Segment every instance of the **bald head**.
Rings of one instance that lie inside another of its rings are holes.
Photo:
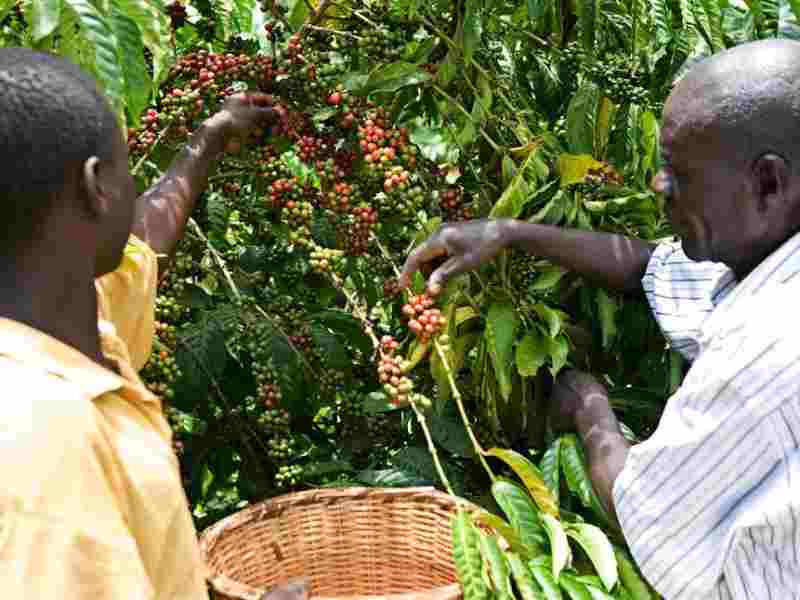
[[[665,107],[665,127],[678,130],[689,127],[697,134],[709,128],[728,145],[729,159],[738,163],[751,160],[763,153],[773,152],[789,160],[796,166],[800,147],[800,42],[788,40],[765,40],[741,45],[712,56],[697,65],[677,84]]]
[[[665,106],[661,142],[665,166],[654,181],[654,188],[668,197],[667,205],[673,227],[682,240],[687,255],[696,260],[712,260],[726,263],[743,276],[788,238],[800,230],[800,42],[785,40],[769,40],[745,44],[712,56],[697,65],[676,85]]]

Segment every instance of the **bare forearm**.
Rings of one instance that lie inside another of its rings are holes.
[[[641,290],[641,279],[644,274],[653,249],[652,245],[640,240],[620,235],[563,228],[554,226],[527,223],[520,221],[509,221],[507,225],[509,243],[518,248],[547,259],[565,268],[578,273],[597,284],[608,289],[625,292],[637,292]]]
[[[198,198],[207,186],[208,178],[214,162],[224,149],[223,136],[213,117],[201,125],[162,178],[138,199],[137,204],[133,233],[148,244],[155,252],[163,257],[159,262],[162,270],[173,254],[177,244],[183,236],[187,222],[195,208]]]
[[[583,399],[582,406],[575,414],[576,428],[586,450],[591,479],[595,490],[612,519],[619,527],[613,500],[613,488],[615,480],[622,470],[629,451],[630,445],[621,433],[619,425],[606,394],[594,391]]]

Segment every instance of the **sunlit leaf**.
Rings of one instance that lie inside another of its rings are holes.
[[[515,335],[519,322],[519,318],[513,305],[509,302],[496,302],[490,306],[487,317],[485,336],[489,353],[497,378],[501,394],[506,400],[510,397],[512,389],[512,371],[513,367],[512,354]]]
[[[493,448],[489,450],[487,454],[498,458],[510,466],[515,473],[525,485],[541,511],[554,516],[558,516],[558,505],[534,464],[522,455],[510,449]]]
[[[552,561],[552,571],[554,579],[557,581],[562,570],[571,564],[571,552],[566,533],[560,521],[551,515],[545,513],[540,516],[543,527],[549,536]]]
[[[485,562],[488,563],[491,580],[494,588],[495,596],[498,600],[511,600],[513,596],[510,583],[510,568],[504,552],[501,549],[495,537],[483,535],[480,535],[480,549]]]
[[[526,490],[511,482],[501,479],[492,484],[492,493],[497,503],[501,508],[516,531],[523,546],[529,556],[536,556],[541,553],[546,543],[546,538],[538,517],[538,512],[535,505]]]
[[[463,590],[464,600],[485,600],[489,594],[489,590],[484,581],[482,574],[482,561],[481,557],[479,533],[475,527],[468,513],[461,511],[454,516],[451,523],[453,547],[453,559],[456,566],[457,574]]]
[[[607,590],[611,590],[618,581],[617,562],[613,547],[603,531],[599,527],[586,523],[566,525],[566,531],[567,535],[577,541],[591,561]]]
[[[517,590],[518,590],[523,600],[541,600],[541,589],[536,582],[530,569],[523,561],[520,556],[513,552],[507,554],[507,558]]]
[[[549,345],[538,329],[531,329],[522,339],[518,344],[516,348],[515,361],[518,372],[524,377],[529,377],[534,376],[545,363],[549,355]]]

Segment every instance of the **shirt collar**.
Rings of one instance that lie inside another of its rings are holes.
[[[107,369],[72,347],[27,325],[0,317],[0,356],[5,356],[27,365],[39,368],[74,384],[94,398],[123,387],[128,383],[124,378]]]
[[[706,339],[712,337],[723,321],[725,316],[733,306],[747,298],[753,297],[762,290],[787,283],[800,273],[800,232],[785,242],[764,260],[721,301],[703,325],[702,330],[702,336]]]

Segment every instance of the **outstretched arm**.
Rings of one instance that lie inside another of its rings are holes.
[[[479,220],[444,225],[408,257],[401,279],[401,285],[407,286],[413,273],[421,269],[424,264],[435,259],[448,258],[445,262],[430,275],[427,288],[431,294],[437,294],[449,278],[474,269],[491,260],[502,250],[509,247],[515,247],[552,261],[563,267],[576,272],[597,284],[612,290],[631,292],[641,290],[641,280],[654,247],[643,241],[619,235],[528,223],[511,219]]]
[[[196,205],[197,200],[206,187],[211,170],[215,161],[225,150],[236,151],[238,147],[251,133],[270,124],[274,114],[268,103],[268,97],[261,94],[237,94],[227,99],[222,109],[203,123],[194,133],[186,146],[172,164],[164,176],[138,199],[132,233],[144,241],[160,256],[159,270],[163,272],[184,232],[186,224]]]

